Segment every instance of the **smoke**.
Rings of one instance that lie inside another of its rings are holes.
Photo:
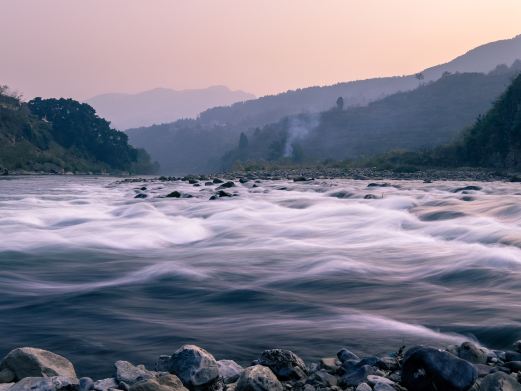
[[[293,154],[293,146],[296,142],[305,138],[310,132],[318,127],[320,123],[319,116],[318,114],[309,114],[309,115],[290,118],[289,123],[289,127],[287,133],[287,138],[284,151],[284,157],[291,157]]]

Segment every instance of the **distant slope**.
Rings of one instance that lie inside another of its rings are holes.
[[[456,137],[461,129],[472,124],[480,114],[486,113],[500,94],[504,92],[513,79],[521,72],[521,61],[516,61],[511,68],[499,67],[489,74],[475,73],[464,73],[447,75],[434,82],[430,82],[415,90],[392,95],[363,107],[329,110],[318,115],[301,115],[288,118],[248,134],[249,140],[247,148],[237,149],[227,154],[224,161],[229,167],[237,160],[258,160],[275,161],[287,158],[299,161],[314,161],[328,159],[353,159],[385,152],[394,149],[416,150],[446,143]]]
[[[195,121],[180,121],[170,124],[134,129],[128,132],[130,142],[136,146],[146,148],[155,160],[159,161],[164,173],[183,173],[197,171],[210,171],[220,168],[217,164],[221,156],[235,145],[241,132],[252,132],[255,128],[279,121],[284,117],[306,112],[317,113],[333,107],[338,97],[343,96],[345,107],[363,106],[398,92],[412,91],[419,86],[420,82],[414,75],[407,76],[380,78],[341,83],[330,86],[305,88],[234,104],[226,107],[217,107],[204,111]],[[499,64],[511,65],[514,59],[521,59],[521,35],[512,39],[495,42],[478,47],[448,63],[428,69],[423,72],[425,82],[438,79],[445,73],[474,71],[487,72],[491,71]]]
[[[150,172],[153,168],[146,153],[128,145],[127,136],[123,133],[111,129],[106,121],[98,117],[90,106],[68,99],[35,99],[25,104],[16,97],[10,95],[5,88],[0,88],[0,174],[9,171],[23,171],[53,173],[74,172],[81,173],[96,172],[94,173]]]
[[[254,99],[254,95],[241,91],[233,91],[223,86],[215,86],[204,89],[175,91],[171,89],[160,88],[135,94],[126,94],[116,93],[100,95],[92,98],[87,101],[100,115],[110,121],[115,128],[122,130],[137,127],[170,122],[183,118],[194,118],[201,112],[211,107],[231,104],[236,102]]]

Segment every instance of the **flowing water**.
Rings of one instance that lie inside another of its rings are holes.
[[[41,177],[16,177],[0,181],[0,355],[20,345],[40,347],[65,355],[75,364],[80,375],[104,376],[112,373],[112,363],[120,358],[151,366],[159,354],[170,354],[183,343],[195,343],[208,349],[218,358],[232,358],[246,365],[268,347],[289,347],[307,360],[333,355],[344,345],[356,352],[374,354],[396,350],[403,344],[424,343],[442,345],[472,339],[492,348],[505,348],[521,335],[521,184],[512,183],[475,183],[481,190],[457,190],[472,183],[397,181],[386,187],[368,186],[369,181],[319,180],[307,183],[281,181],[243,184],[231,189],[240,196],[208,201],[215,186],[195,187],[183,182],[152,182],[144,184],[148,199],[135,199],[140,183],[115,183],[115,178]],[[195,197],[179,199],[161,197],[175,189]],[[363,198],[372,193],[376,199]]]

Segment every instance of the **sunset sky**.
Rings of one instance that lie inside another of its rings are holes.
[[[35,96],[64,96],[83,99],[105,92],[136,92],[157,87],[181,89],[223,85],[261,95],[312,85],[322,85],[368,77],[409,74],[429,66],[445,62],[480,44],[521,34],[521,0],[515,0],[254,0],[0,0],[0,84],[7,84],[23,93],[28,98]]]

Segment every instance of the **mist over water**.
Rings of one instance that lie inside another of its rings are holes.
[[[471,183],[392,181],[388,187],[368,186],[368,181],[322,180],[304,183],[262,181],[253,189],[252,182],[233,188],[240,196],[208,202],[214,187],[194,187],[186,183],[145,183],[147,199],[134,199],[142,183],[115,183],[114,178],[38,177],[0,180],[0,355],[17,346],[41,347],[71,358],[80,375],[111,375],[111,363],[119,359],[151,365],[160,354],[170,354],[182,343],[197,343],[220,358],[229,358],[247,364],[268,347],[290,348],[307,360],[334,355],[344,344],[356,352],[374,354],[396,350],[403,344],[424,343],[442,345],[471,338],[490,348],[506,348],[521,335],[521,187],[520,183],[478,183],[482,190],[456,191]],[[188,199],[161,198],[175,189],[195,196]],[[378,199],[363,199],[369,193]]]

